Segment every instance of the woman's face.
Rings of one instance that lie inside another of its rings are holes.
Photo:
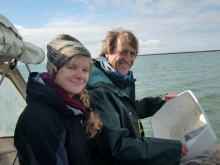
[[[79,57],[72,62],[71,62],[67,65],[62,66],[58,71],[55,76],[54,81],[56,83],[64,89],[70,97],[71,97],[76,94],[83,90],[86,85],[88,81],[89,75],[89,73],[91,69],[90,60],[86,57],[82,57],[84,56],[80,57]]]

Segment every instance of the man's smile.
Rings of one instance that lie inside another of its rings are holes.
[[[128,64],[120,64],[124,67],[128,67],[130,65]]]

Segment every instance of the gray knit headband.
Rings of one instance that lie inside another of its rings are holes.
[[[47,53],[48,60],[50,60],[57,69],[58,71],[66,62],[66,61],[76,55],[82,55],[86,56],[91,59],[91,56],[89,51],[84,47],[82,43],[73,37],[69,35],[65,34],[61,34],[52,39],[48,44],[47,47],[48,52]]]

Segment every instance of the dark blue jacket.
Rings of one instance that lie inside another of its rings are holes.
[[[18,152],[19,161],[20,165],[89,165],[89,157],[88,150],[86,142],[85,133],[82,123],[83,115],[81,114],[75,115],[73,110],[67,108],[67,106],[60,97],[56,94],[54,90],[42,83],[41,82],[42,79],[39,76],[38,81],[33,80],[40,75],[37,73],[31,73],[27,85],[27,105],[26,107],[20,116],[16,126],[14,140],[14,144]]]

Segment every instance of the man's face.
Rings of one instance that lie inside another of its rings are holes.
[[[109,62],[119,73],[123,75],[127,75],[128,72],[132,66],[136,57],[136,50],[132,47],[129,44],[126,38],[122,35],[120,35],[117,39],[117,44],[112,54],[105,53],[105,55]]]

